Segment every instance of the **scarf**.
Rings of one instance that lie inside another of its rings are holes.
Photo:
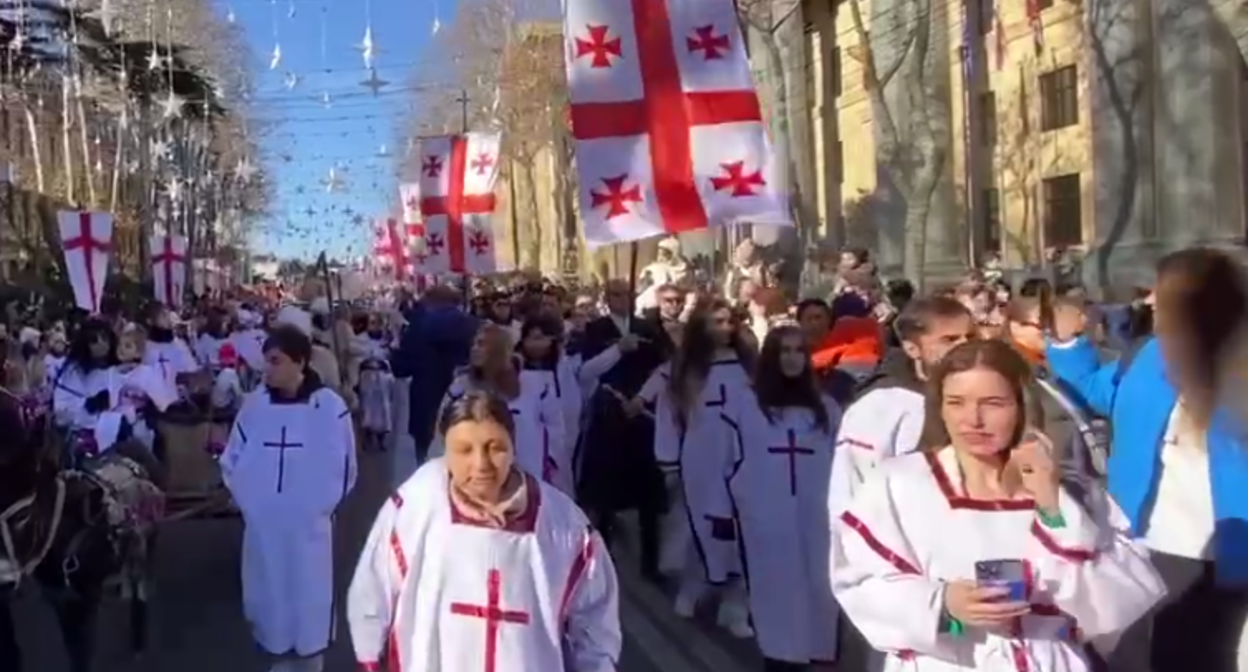
[[[483,502],[452,484],[451,493],[453,504],[468,518],[485,523],[490,527],[496,529],[503,529],[508,522],[524,512],[528,502],[527,479],[514,468],[500,494],[500,501],[494,504]]]

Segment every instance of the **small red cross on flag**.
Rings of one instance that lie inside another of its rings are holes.
[[[732,0],[568,0],[564,4],[565,50],[581,208],[587,243],[590,247],[735,223],[791,224],[786,186],[768,139]]]
[[[80,211],[59,211],[58,224],[68,274],[77,306],[92,313],[98,313],[105,283],[112,249],[113,219],[111,213]]]
[[[376,235],[373,252],[380,266],[391,269],[395,280],[402,282],[412,274],[411,261],[411,256],[406,238],[406,228],[393,217],[376,222]]]
[[[458,135],[434,137],[423,139],[419,150],[427,166],[440,166],[438,170],[422,170],[420,185],[420,219],[425,224],[423,272],[434,274],[458,273],[485,274],[497,271],[492,220],[495,204],[493,191],[498,171],[496,166],[501,137],[496,133],[469,133]]]
[[[182,305],[185,292],[188,265],[187,246],[187,238],[182,236],[166,235],[152,235],[150,245],[154,296],[157,301],[169,307],[176,308]]]

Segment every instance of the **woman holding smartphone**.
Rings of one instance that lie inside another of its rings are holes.
[[[1033,382],[1029,365],[1013,347],[1001,341],[970,341],[951,350],[929,380],[923,450],[885,462],[872,473],[834,526],[830,573],[834,592],[843,610],[870,644],[887,655],[885,672],[946,672],[972,670],[984,672],[1081,672],[1094,669],[1088,643],[1122,633],[1165,594],[1145,548],[1129,538],[1124,516],[1097,484],[1062,484],[1048,438],[1031,428],[1042,424],[1029,394]]]

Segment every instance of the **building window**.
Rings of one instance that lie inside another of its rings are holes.
[[[1041,114],[1042,131],[1050,131],[1078,124],[1077,66],[1070,65],[1040,76],[1040,91],[1042,103]]]
[[[1044,179],[1043,187],[1044,215],[1043,219],[1045,244],[1046,248],[1078,246],[1083,243],[1082,221],[1081,186],[1080,175],[1077,173]]]
[[[977,3],[978,7],[978,31],[980,35],[987,35],[990,31],[994,23],[995,9],[995,4],[994,0],[965,0],[969,2],[973,1]]]
[[[991,92],[986,92],[980,95],[980,116],[981,120],[980,139],[982,147],[994,147],[997,142],[997,119],[995,103],[995,94]]]
[[[833,47],[829,55],[828,64],[831,92],[833,98],[840,97],[842,90],[842,84],[841,79],[842,75],[841,60],[841,47]]]
[[[984,190],[983,197],[984,208],[983,221],[984,244],[986,253],[1001,253],[1002,242],[999,191],[994,188]]]
[[[835,184],[843,184],[844,180],[843,161],[843,142],[838,140],[834,143],[833,150],[832,163],[833,179]]]

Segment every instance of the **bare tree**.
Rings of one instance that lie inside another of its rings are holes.
[[[905,203],[903,268],[907,277],[922,283],[926,263],[928,226],[934,199],[946,167],[951,141],[949,102],[933,41],[933,0],[900,0],[877,13],[889,26],[874,36],[868,29],[858,0],[850,0],[848,4],[857,41],[850,55],[861,63],[875,127],[877,160],[889,177],[895,190]],[[892,100],[904,100],[906,113],[900,119],[894,112]]]

